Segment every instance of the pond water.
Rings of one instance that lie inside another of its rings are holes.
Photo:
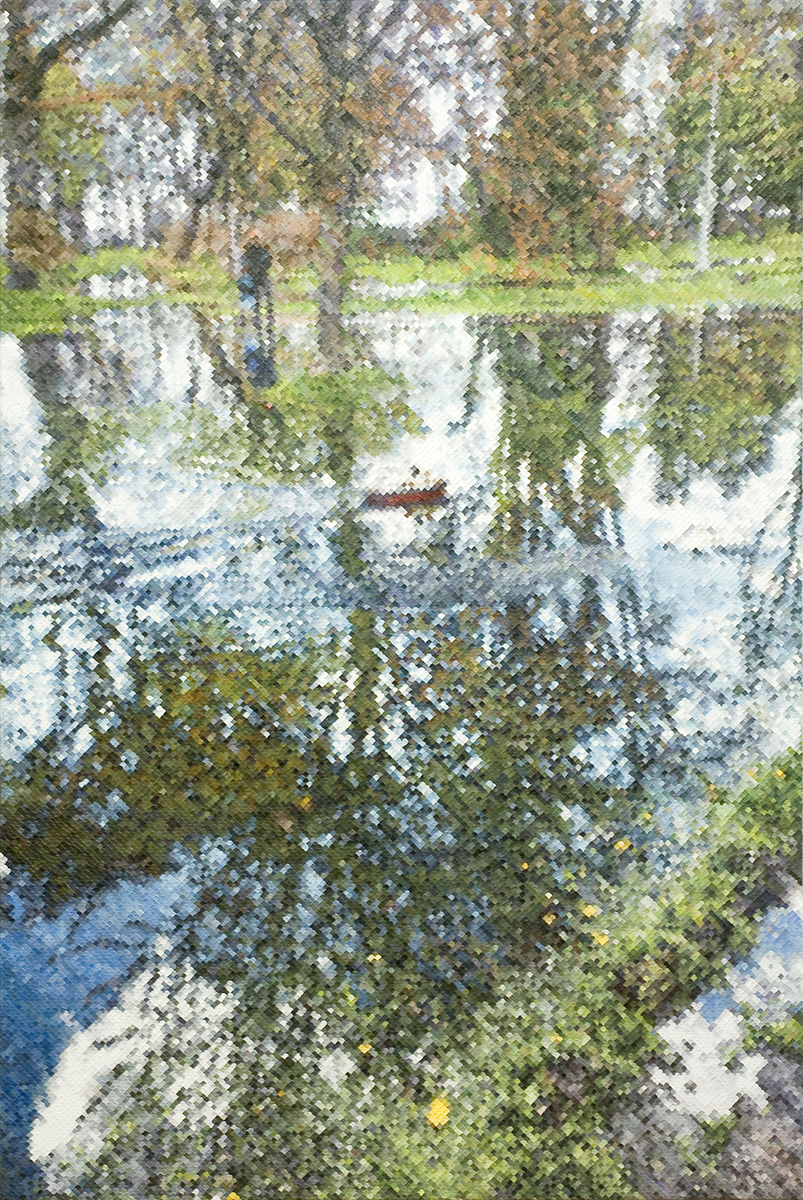
[[[340,382],[304,375],[315,336],[307,323],[287,320],[278,331],[284,374],[305,384],[248,400],[232,380],[233,328],[177,306],[102,311],[65,334],[2,342],[11,469],[6,473],[4,755],[12,768],[10,901],[6,1009],[14,1026],[7,1087],[15,1170],[25,1175],[28,1138],[52,1185],[63,1184],[59,1156],[98,1158],[121,1095],[102,1081],[160,1045],[154,1017],[162,992],[218,1033],[205,1075],[225,1091],[231,1006],[223,982],[263,979],[310,961],[327,987],[350,981],[357,1012],[401,1001],[401,990],[371,991],[349,964],[373,948],[457,1002],[503,963],[528,970],[567,939],[570,898],[595,912],[601,896],[631,884],[624,852],[656,875],[694,851],[701,794],[743,783],[752,767],[798,741],[798,613],[794,572],[800,505],[795,377],[800,328],[792,315],[754,312],[507,318],[379,313],[353,321],[366,366]],[[431,505],[370,505],[365,498],[442,484],[443,497]],[[356,1068],[335,1038],[319,1049],[333,1089]],[[188,965],[213,982],[189,984]]]

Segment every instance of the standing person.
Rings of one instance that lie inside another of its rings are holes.
[[[272,265],[272,258],[268,248],[259,238],[257,230],[253,229],[248,234],[242,258],[242,273],[237,281],[243,312],[253,315],[246,322],[244,342],[246,374],[250,383],[256,388],[271,388],[277,381],[275,361],[275,321],[270,273]]]

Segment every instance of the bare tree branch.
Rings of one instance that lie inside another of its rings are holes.
[[[249,97],[259,113],[284,140],[298,153],[302,155],[309,165],[318,165],[321,156],[316,155],[307,145],[296,138],[276,116],[274,112],[266,110],[259,99],[254,95],[249,93]]]
[[[368,60],[375,50],[401,20],[404,16],[407,8],[407,0],[399,0],[392,6],[389,14],[383,21],[381,27],[371,40],[353,60],[355,66],[361,65]]]
[[[631,40],[636,27],[641,16],[643,5],[643,0],[631,0],[626,19],[623,24],[617,32],[613,34],[612,40],[614,48],[617,50],[624,48]]]
[[[85,49],[106,35],[126,16],[138,8],[143,0],[123,0],[115,9],[104,4],[103,13],[97,20],[82,28],[68,32],[42,48],[32,63],[32,68],[35,72],[43,74],[65,53],[71,50]]]

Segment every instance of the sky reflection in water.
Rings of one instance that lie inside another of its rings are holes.
[[[432,871],[433,929],[513,957],[514,894],[486,894],[482,853],[467,872],[459,864],[460,830],[472,829],[499,856],[537,857],[543,888],[582,865],[606,873],[593,841],[606,821],[660,869],[692,850],[700,782],[733,785],[755,760],[780,753],[797,738],[795,585],[786,581],[799,515],[794,392],[788,380],[798,334],[792,318],[754,314],[541,319],[517,323],[463,317],[362,317],[378,365],[407,384],[403,400],[369,397],[369,419],[344,425],[336,410],[249,411],[220,382],[224,349],[188,310],[106,312],[65,337],[41,336],[25,346],[3,339],[9,397],[5,419],[15,467],[7,478],[5,755],[19,765],[39,753],[54,796],[62,776],[74,809],[13,834],[47,851],[85,839],[74,861],[50,872],[65,896],[76,884],[104,886],[102,902],[29,921],[37,886],[19,881],[5,952],[12,982],[5,999],[21,1036],[39,1048],[9,1073],[22,1087],[13,1118],[20,1136],[69,1036],[97,1019],[137,970],[156,971],[151,948],[164,935],[204,969],[263,936],[245,917],[222,916],[216,933],[203,883],[211,852],[221,872],[237,842],[256,838],[255,864],[294,832],[295,916],[266,958],[273,970],[315,947],[325,977],[345,946],[365,947],[406,908],[413,926],[422,918],[404,882]],[[366,899],[369,877],[329,879],[331,837],[305,811],[307,786],[342,832],[345,788],[370,835],[361,854],[390,872],[392,897]],[[131,840],[126,790],[208,765],[169,820]],[[446,482],[449,504],[429,510],[371,511],[364,496],[402,486],[414,477]],[[496,786],[535,789],[506,828],[475,805]],[[296,801],[268,788],[272,825],[249,804],[257,780],[274,771],[296,772]],[[739,987],[704,999],[701,1018],[717,1020]],[[42,1155],[58,1144],[54,1111],[35,1137]],[[262,759],[258,731],[266,720],[282,745]],[[422,971],[453,982],[453,966],[426,962],[422,925]],[[548,785],[561,821],[545,826],[542,788]],[[287,354],[303,357],[303,329],[286,329]],[[267,673],[246,699],[227,679],[253,682],[262,662]],[[655,832],[640,834],[638,813],[650,808]],[[279,904],[258,872],[260,905]],[[157,880],[114,883],[144,870]],[[176,843],[190,858],[177,870]]]

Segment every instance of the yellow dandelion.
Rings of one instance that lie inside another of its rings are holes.
[[[644,812],[642,815],[642,820],[646,822],[651,820],[653,814],[649,812]]]
[[[620,852],[626,850],[632,846],[632,842],[628,838],[624,838],[614,843],[614,849]]]
[[[560,1043],[564,1040],[562,1036],[554,1032],[549,1034],[550,1040],[556,1044]]]
[[[371,1044],[364,1042],[359,1044],[358,1049],[363,1054],[368,1054],[372,1048]]]
[[[609,936],[603,933],[592,931],[591,935],[599,944],[604,946],[610,940]]]
[[[600,914],[600,909],[594,905],[586,904],[581,910],[583,915],[590,918]]]
[[[776,777],[782,779],[786,778],[785,772],[778,768],[775,772]]]
[[[379,953],[372,953],[367,956],[367,962],[376,962],[381,961],[383,956]]]
[[[310,796],[305,796],[298,800],[297,803],[299,807],[306,811],[313,807],[313,803]]]
[[[525,870],[529,869],[529,865],[526,861],[521,864],[521,870]]]
[[[432,1100],[427,1116],[427,1119],[432,1126],[436,1128],[441,1128],[448,1122],[451,1106],[445,1097],[437,1097]]]
[[[227,1195],[226,1200],[240,1200],[239,1196],[236,1193],[232,1192]]]
[[[557,914],[550,912],[545,914],[543,918],[544,922],[550,925],[557,919]]]
[[[285,1092],[283,1090],[279,1090],[277,1093],[277,1095],[281,1097],[285,1096]]]

